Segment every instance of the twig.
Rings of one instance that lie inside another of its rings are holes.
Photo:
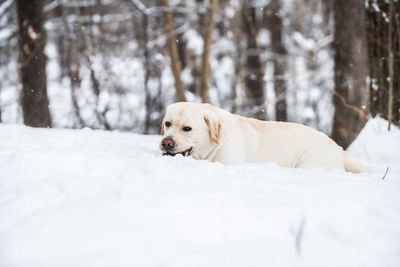
[[[384,180],[388,172],[389,168],[390,167],[387,167],[384,175],[381,179],[382,180]]]
[[[130,3],[133,6],[140,12],[144,15],[148,16],[149,14],[150,16],[150,13],[147,7],[139,0],[127,0],[129,4]]]
[[[357,107],[353,105],[347,103],[346,99],[339,93],[335,90],[333,90],[333,94],[337,97],[338,97],[341,102],[345,107],[350,109],[358,113],[359,113],[360,117],[364,118],[364,119],[368,120],[369,118],[366,114],[365,110]]]
[[[295,246],[296,252],[299,256],[301,254],[302,242],[304,231],[305,224],[305,220],[304,216],[301,216],[299,224],[297,228],[298,229],[292,229],[291,228],[290,233],[293,237],[295,242]]]
[[[298,228],[296,234],[295,238],[296,250],[299,255],[301,254],[301,247],[303,235],[304,231],[305,221],[304,217],[302,217]]]

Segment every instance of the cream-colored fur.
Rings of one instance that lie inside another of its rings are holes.
[[[371,172],[365,165],[347,153],[331,139],[326,135],[312,128],[300,124],[283,122],[267,122],[232,114],[209,104],[202,104],[182,102],[169,105],[162,125],[162,135],[173,139],[175,143],[174,153],[189,151],[185,154],[197,159],[206,159],[212,162],[216,161],[226,164],[233,164],[251,162],[274,162],[283,167],[300,168],[307,168],[342,169],[352,172]],[[183,131],[182,127],[191,127],[192,131]],[[164,126],[166,122],[171,123],[169,127]]]

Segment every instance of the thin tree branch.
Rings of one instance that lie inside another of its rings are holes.
[[[140,12],[144,15],[148,16],[149,14],[150,16],[150,12],[146,6],[139,0],[127,0],[127,2],[131,4],[133,6]]]
[[[361,108],[359,108],[353,105],[347,103],[346,99],[340,94],[335,90],[333,90],[333,93],[340,101],[345,107],[354,111],[358,113],[363,118],[367,120],[369,119],[368,115],[367,115],[365,110]]]

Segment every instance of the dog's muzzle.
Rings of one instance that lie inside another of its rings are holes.
[[[178,152],[173,152],[173,151],[175,147],[175,142],[171,136],[164,138],[161,143],[161,150],[163,151],[163,155],[176,156],[174,155],[180,154],[184,156],[189,156],[192,150],[192,147],[184,151]]]
[[[175,147],[175,143],[171,136],[164,138],[161,143],[162,149],[168,152],[168,151],[172,151]]]

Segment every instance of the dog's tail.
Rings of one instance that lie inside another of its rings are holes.
[[[357,159],[349,154],[345,151],[343,151],[343,153],[344,167],[346,171],[356,173],[373,173],[373,171]]]

